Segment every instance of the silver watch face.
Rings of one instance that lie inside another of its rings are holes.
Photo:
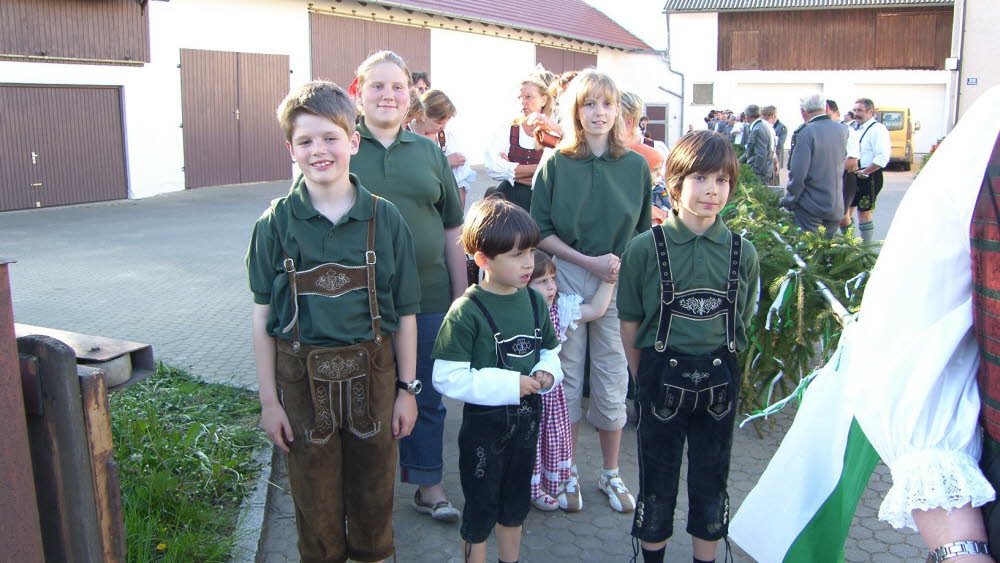
[[[416,380],[410,384],[409,388],[410,392],[415,395],[420,393],[422,389],[422,383],[420,380]]]

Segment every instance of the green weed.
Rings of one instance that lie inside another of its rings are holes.
[[[248,494],[260,468],[253,461],[253,453],[266,442],[255,426],[260,413],[255,394],[221,385],[200,382],[183,371],[160,364],[154,377],[111,396],[112,427],[121,484],[129,562],[166,561],[228,561],[237,538],[233,534],[241,503]]]

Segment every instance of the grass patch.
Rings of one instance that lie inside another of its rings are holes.
[[[259,404],[255,394],[217,384],[206,384],[177,369],[158,363],[156,376],[111,396],[112,427],[121,484],[129,561],[193,561],[216,562],[228,561],[236,541],[233,534],[242,501],[247,496],[260,468],[252,459],[255,451],[266,443],[266,437],[255,427],[259,417]]]

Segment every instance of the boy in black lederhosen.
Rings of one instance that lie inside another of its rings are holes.
[[[718,216],[740,174],[736,158],[727,139],[708,130],[686,134],[673,149],[667,161],[666,180],[673,211],[664,223],[634,238],[623,253],[618,292],[618,304],[622,338],[631,371],[637,377],[638,432],[640,488],[631,534],[641,542],[644,561],[662,562],[667,538],[671,537],[684,442],[688,442],[688,481],[689,510],[687,530],[692,537],[695,562],[714,561],[717,541],[727,535],[729,515],[727,484],[736,404],[741,376],[735,354],[747,345],[745,330],[754,312],[759,290],[759,265],[753,244],[729,230]]]
[[[485,542],[495,527],[500,562],[517,562],[522,524],[529,510],[531,480],[535,463],[541,413],[540,393],[548,392],[563,379],[557,340],[544,296],[528,286],[534,265],[533,249],[539,241],[539,229],[530,215],[520,207],[501,198],[488,198],[476,203],[467,214],[462,235],[463,246],[485,273],[482,282],[469,288],[450,308],[439,331],[432,355],[435,359],[432,382],[442,394],[465,402],[459,440],[459,469],[465,501],[461,527],[462,548],[466,562],[484,563],[486,552]]]

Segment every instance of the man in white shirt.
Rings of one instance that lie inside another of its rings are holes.
[[[883,175],[882,170],[889,162],[891,147],[889,132],[883,124],[876,121],[873,100],[866,98],[860,98],[855,103],[853,110],[856,122],[860,123],[858,130],[859,142],[859,168],[857,172],[857,191],[847,215],[852,218],[857,207],[860,235],[866,243],[872,242],[874,228],[873,215],[876,199],[883,185]]]

